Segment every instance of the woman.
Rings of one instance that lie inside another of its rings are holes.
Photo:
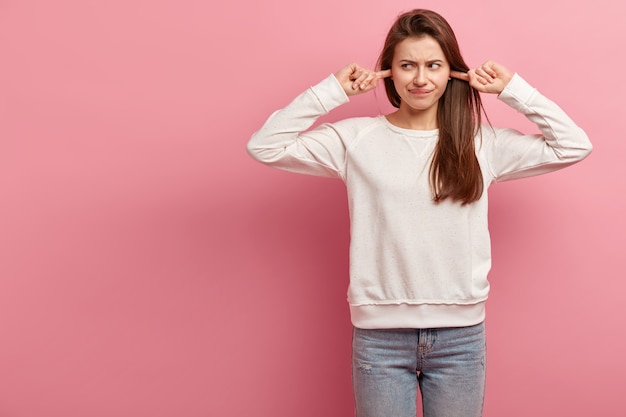
[[[347,186],[351,224],[349,305],[353,327],[353,381],[357,417],[414,417],[417,391],[421,391],[424,417],[482,416],[485,375],[485,303],[489,289],[487,276],[491,263],[490,242],[487,220],[487,188],[491,183],[550,172],[584,159],[592,149],[587,136],[561,109],[504,66],[490,61],[471,71],[462,58],[455,35],[443,17],[429,10],[414,10],[400,15],[389,32],[375,72],[351,63],[296,98],[290,105],[274,113],[248,143],[248,152],[260,162],[288,171],[340,178]],[[349,101],[350,96],[373,90],[383,79],[388,98],[397,110],[385,116],[353,118],[308,130],[318,117]],[[535,123],[542,135],[525,135],[513,130],[481,125],[481,93],[491,93]]]

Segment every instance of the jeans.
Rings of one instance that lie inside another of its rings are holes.
[[[370,330],[354,328],[352,368],[356,413],[356,417],[415,417],[418,388],[422,395],[423,417],[478,417],[482,415],[485,385],[485,367],[486,351],[484,322],[474,326],[454,328],[420,329],[380,329]]]

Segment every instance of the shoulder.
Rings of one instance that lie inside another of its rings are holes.
[[[338,126],[342,128],[359,129],[367,129],[372,127],[376,127],[381,125],[381,121],[379,116],[370,117],[368,116],[362,116],[358,117],[353,117],[340,120],[334,123],[333,124]]]
[[[358,136],[379,128],[383,125],[380,117],[367,117],[364,116],[360,117],[353,117],[344,119],[327,124],[342,134],[352,136]]]
[[[342,138],[342,141],[349,147],[353,146],[360,141],[361,138],[370,136],[374,136],[378,137],[384,135],[383,130],[384,124],[382,121],[380,116],[368,117],[363,116],[361,117],[352,117],[329,123],[322,125],[335,131],[335,134]]]

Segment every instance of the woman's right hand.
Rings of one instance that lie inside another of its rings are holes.
[[[482,93],[500,94],[512,78],[514,73],[502,65],[492,61],[487,61],[482,65],[467,72],[467,73],[455,71],[451,71],[450,76],[456,78],[469,82],[470,86]]]
[[[338,71],[334,74],[348,96],[364,93],[373,89],[377,86],[379,80],[391,76],[391,70],[375,71],[368,70],[355,63],[351,63]]]

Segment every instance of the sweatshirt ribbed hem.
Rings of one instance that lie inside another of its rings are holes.
[[[481,301],[474,304],[415,304],[354,305],[350,306],[352,324],[357,328],[368,329],[401,328],[433,328],[473,326],[485,320],[485,301]]]

